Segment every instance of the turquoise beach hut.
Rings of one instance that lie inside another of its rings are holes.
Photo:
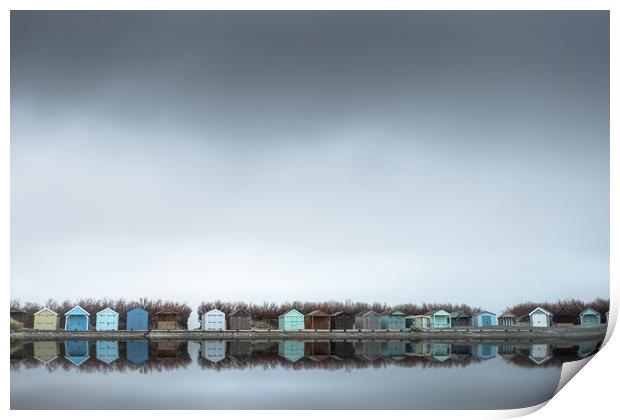
[[[113,362],[119,358],[119,350],[118,341],[102,341],[98,340],[96,343],[96,350],[97,354],[96,358],[104,363],[109,364]]]
[[[581,312],[579,316],[580,320],[580,324],[583,326],[597,325],[601,324],[601,316],[598,312],[591,308],[587,308]]]
[[[65,314],[65,330],[70,331],[87,331],[89,328],[90,314],[78,305],[66,313]]]
[[[84,340],[65,341],[65,358],[78,367],[82,364],[90,357],[89,352],[89,348],[88,341]]]
[[[451,358],[452,350],[452,344],[448,343],[431,343],[430,348],[430,356],[436,360],[443,362]]]
[[[473,315],[472,320],[473,327],[481,328],[482,327],[490,327],[498,325],[497,315],[491,312],[487,311],[482,311]]]
[[[440,309],[438,310],[433,310],[426,313],[430,318],[430,328],[451,328],[451,317],[450,313],[444,310]]]
[[[406,328],[406,324],[405,317],[407,315],[400,311],[396,311],[392,312],[385,312],[381,314],[381,329],[397,330],[401,330]]]
[[[115,311],[108,307],[98,312],[96,318],[96,331],[103,331],[118,330],[119,314]]]
[[[149,313],[142,308],[137,307],[127,311],[126,317],[126,330],[137,330],[141,331],[148,330],[148,319]]]
[[[287,340],[285,341],[280,341],[278,345],[278,352],[281,357],[285,358],[293,363],[303,358],[305,353],[305,346],[304,342],[300,341],[295,341]]]
[[[284,314],[280,315],[278,321],[278,325],[280,330],[304,330],[304,315],[300,312],[295,309],[292,309]]]

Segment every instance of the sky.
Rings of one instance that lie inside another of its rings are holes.
[[[205,300],[273,301],[346,299],[393,304],[408,302],[462,302],[498,311],[515,302],[567,298],[589,299],[609,296],[609,13],[601,12],[11,12],[11,298],[44,303],[48,299],[145,297],[182,300],[194,306]]]

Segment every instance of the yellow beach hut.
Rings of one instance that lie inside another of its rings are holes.
[[[34,330],[58,330],[60,318],[58,314],[48,308],[44,308],[34,314]]]

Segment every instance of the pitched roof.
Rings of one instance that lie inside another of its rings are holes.
[[[349,315],[351,316],[353,315],[349,313],[344,311],[340,311],[336,312],[330,315],[330,316],[334,317],[333,316],[345,315]]]
[[[495,313],[489,311],[483,310],[478,312],[477,312],[474,314],[475,316],[483,314],[487,314],[496,315]]]
[[[241,308],[233,311],[228,314],[229,317],[240,316],[251,316],[251,313],[244,309],[242,309]]]
[[[321,309],[316,309],[306,314],[306,316],[310,316],[325,317],[329,316],[329,313],[328,313]]]
[[[290,314],[296,314],[303,317],[304,315],[296,309],[292,309],[278,316],[280,317],[278,318],[286,316]]]
[[[380,315],[376,312],[372,310],[370,311],[368,311],[363,314],[363,316],[378,316]]]
[[[99,314],[105,312],[113,312],[113,313],[118,315],[118,312],[117,312],[112,309],[108,307],[107,307],[103,309],[102,310],[97,312],[97,314]]]
[[[74,315],[73,311],[74,312],[75,312],[79,315],[85,315],[90,316],[90,314],[80,306],[78,305],[76,306],[67,312],[66,311],[65,316],[70,315]]]
[[[546,310],[540,307],[537,307],[528,314],[529,315],[531,316],[534,312],[539,311],[541,311],[550,316],[552,316],[552,314]]]
[[[582,315],[585,313],[590,313],[601,316],[599,315],[601,314],[597,311],[591,308],[586,308],[579,314]]]
[[[157,312],[156,311],[156,315],[163,314],[178,314],[177,312],[172,310],[168,308],[165,308],[161,310]]]
[[[55,315],[59,315],[57,313],[46,307],[43,308],[35,313],[34,315],[36,315],[40,313],[45,311],[46,312],[50,312]]]
[[[505,312],[498,317],[502,318],[518,318],[516,317],[518,316],[511,312]]]

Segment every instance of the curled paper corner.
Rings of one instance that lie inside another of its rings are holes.
[[[554,393],[554,397],[584,366],[596,355],[593,355],[588,357],[581,360],[571,362],[567,362],[563,363],[561,371],[560,378],[558,385]]]

